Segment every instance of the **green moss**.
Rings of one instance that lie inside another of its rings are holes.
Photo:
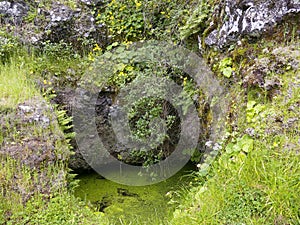
[[[120,220],[125,224],[130,224],[130,222],[135,221],[135,224],[159,224],[159,222],[167,221],[170,217],[173,206],[168,205],[169,198],[166,194],[176,190],[187,184],[189,177],[183,177],[181,176],[188,173],[193,169],[193,165],[188,165],[175,175],[167,180],[153,185],[139,187],[122,185],[102,178],[97,174],[92,174],[82,175],[78,177],[80,180],[79,186],[76,190],[75,195],[90,202],[98,208],[98,210],[103,211],[106,217],[110,219],[111,222],[115,221],[116,222]]]

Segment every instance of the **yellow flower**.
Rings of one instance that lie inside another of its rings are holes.
[[[47,83],[47,81],[45,80],[43,82],[45,86]]]
[[[139,8],[142,4],[141,3],[136,1],[135,4],[136,4],[136,8]]]
[[[129,48],[132,43],[132,41],[127,41],[123,43],[125,44],[127,49]]]
[[[91,52],[90,54],[89,52],[88,59],[90,61],[94,61],[94,57]]]
[[[164,15],[166,13],[163,11],[159,13],[163,14],[161,15]]]
[[[183,82],[183,86],[185,86],[187,82],[187,77],[184,77]]]

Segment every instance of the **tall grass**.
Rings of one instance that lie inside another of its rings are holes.
[[[29,72],[28,67],[23,63],[18,63],[13,61],[8,64],[0,64],[0,107],[7,108],[14,107],[18,104],[38,94],[37,90],[35,89],[32,81],[28,79]]]

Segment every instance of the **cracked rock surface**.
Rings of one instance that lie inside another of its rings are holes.
[[[206,37],[205,42],[208,46],[216,46],[221,49],[229,45],[234,42],[236,42],[242,37],[259,37],[262,33],[270,30],[278,24],[283,21],[286,16],[296,15],[300,13],[300,1],[298,0],[226,0],[224,12],[224,17],[220,19],[225,21],[221,25],[220,29],[215,29]]]

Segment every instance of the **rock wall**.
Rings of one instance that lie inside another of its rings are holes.
[[[221,49],[241,39],[242,37],[257,38],[263,33],[270,30],[283,21],[285,17],[298,14],[300,13],[300,0],[226,0],[224,6],[223,15],[219,19],[222,23],[218,24],[219,28],[215,29],[206,37],[205,42],[207,46],[216,46]]]
[[[100,92],[97,101],[95,105],[95,121],[98,133],[93,137],[89,137],[91,138],[90,142],[86,136],[84,136],[83,141],[87,141],[80,146],[85,145],[87,149],[79,149],[75,139],[71,140],[71,145],[73,146],[75,153],[70,159],[69,164],[70,168],[79,173],[87,170],[91,170],[90,165],[94,162],[86,162],[86,160],[91,159],[90,154],[92,154],[91,149],[93,149],[93,145],[92,141],[97,134],[101,141],[110,154],[115,155],[121,152],[126,150],[121,148],[116,141],[115,135],[110,123],[110,114],[114,107],[112,107],[113,102],[114,92],[108,92]],[[66,88],[63,90],[59,90],[57,95],[54,100],[55,104],[64,105],[69,115],[72,116],[72,109],[80,110],[81,112],[85,111],[86,107],[90,107],[85,104],[85,102],[76,101],[75,96],[76,98],[75,90],[70,88]],[[98,156],[98,161],[103,164],[110,163],[107,158],[103,157],[103,161],[100,162]],[[90,122],[83,120],[79,122],[82,123],[82,127],[85,127]],[[88,93],[81,93],[84,95],[88,95]]]

